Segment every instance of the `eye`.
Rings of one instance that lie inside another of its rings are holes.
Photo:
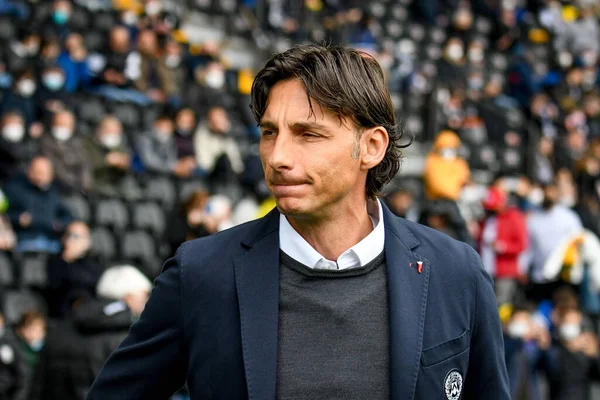
[[[272,130],[263,130],[262,132],[262,136],[270,136],[274,134],[274,131]]]
[[[311,132],[303,132],[302,135],[303,137],[310,138],[319,138],[320,136],[319,134]]]

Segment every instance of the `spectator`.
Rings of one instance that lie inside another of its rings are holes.
[[[386,203],[390,209],[395,215],[414,221],[418,220],[417,219],[415,207],[415,200],[414,196],[410,190],[405,188],[401,188],[392,191],[388,196]]]
[[[455,37],[448,39],[446,44],[443,57],[439,63],[438,78],[439,79],[444,82],[453,82],[454,84],[458,84],[464,82],[466,77],[464,44],[460,38]]]
[[[146,105],[150,102],[148,97],[144,94],[134,89],[134,82],[140,78],[141,74],[141,57],[139,53],[131,49],[129,30],[125,27],[121,26],[117,26],[111,30],[110,35],[109,49],[102,55],[96,54],[90,57],[89,62],[91,72],[96,75],[92,81],[96,86],[95,91],[110,100],[119,101],[131,101],[141,105]]]
[[[231,169],[234,173],[239,174],[243,172],[244,167],[238,143],[234,138],[230,136],[231,128],[231,124],[227,113],[222,107],[212,107],[208,114],[206,123],[201,123],[198,128],[195,138],[196,159],[200,168],[207,174],[214,174],[217,166],[217,162],[223,155],[227,161],[226,167]],[[229,173],[226,171],[216,171],[217,173],[224,174]]]
[[[483,206],[487,213],[487,217],[482,222],[480,242],[480,251],[484,267],[494,278],[494,285],[498,304],[514,303],[519,285],[519,279],[523,273],[519,261],[521,254],[526,250],[528,237],[525,217],[519,209],[508,204],[507,194],[498,187],[492,187],[488,192],[487,196],[483,202]]]
[[[451,131],[441,131],[435,140],[432,150],[427,157],[424,173],[424,179],[426,194],[429,199],[443,199],[456,201],[460,195],[462,188],[468,181],[470,177],[469,167],[465,161],[459,157],[458,152],[461,142],[457,135]]]
[[[0,251],[12,251],[16,244],[16,238],[13,230],[9,220],[5,213],[8,207],[8,202],[3,192],[0,188]]]
[[[541,137],[537,145],[537,150],[534,156],[533,173],[534,180],[543,184],[548,184],[554,180],[554,170],[552,160],[553,160],[554,144],[553,140],[548,137]]]
[[[164,103],[166,99],[166,93],[165,89],[168,83],[167,81],[166,70],[160,59],[159,48],[156,33],[150,29],[139,32],[137,49],[141,57],[140,75],[135,81],[135,87],[146,95],[155,102]]]
[[[177,149],[177,155],[178,159],[189,157],[195,157],[194,139],[194,135],[196,127],[196,117],[194,112],[190,107],[185,107],[178,111],[175,118],[175,141]]]
[[[10,72],[14,73],[35,65],[35,60],[40,50],[41,39],[39,34],[29,27],[22,26],[19,30],[16,40],[12,41],[5,50],[7,54],[6,58],[7,62],[7,68]]]
[[[97,300],[91,300],[75,305],[70,318],[62,321],[54,321],[49,329],[39,371],[36,378],[40,390],[32,396],[32,400],[56,399],[73,400],[84,400],[93,381],[100,371],[107,358],[127,335],[130,325],[140,316],[152,287],[152,283],[135,268],[131,266],[111,267],[103,273],[97,286]]]
[[[535,315],[529,305],[518,305],[513,308],[509,321],[504,326],[505,355],[511,390],[512,398],[541,399],[541,394],[538,386],[537,373],[538,366],[543,359],[544,353],[551,346],[551,337],[546,325],[539,317]]]
[[[544,266],[552,252],[559,244],[568,238],[582,231],[583,227],[579,218],[573,211],[559,203],[559,194],[556,183],[552,183],[544,187],[544,198],[541,210],[536,211],[529,215],[527,225],[529,236],[531,263],[531,271],[530,275],[533,285],[530,295],[532,299],[538,300],[549,299],[552,293],[560,283],[547,281],[543,275]]]
[[[27,174],[17,175],[9,181],[5,188],[6,195],[9,202],[8,215],[17,235],[18,245],[16,250],[20,252],[29,251],[39,251],[55,253],[60,252],[59,236],[71,219],[68,209],[64,206],[56,188],[53,184],[54,178],[53,168],[50,160],[44,157],[36,157],[31,162]]]
[[[91,163],[85,152],[82,139],[75,134],[75,115],[70,111],[64,110],[56,113],[52,119],[51,135],[43,135],[41,142],[41,152],[49,158],[55,167],[57,182],[62,190],[69,192],[72,191],[87,193],[91,187]]]
[[[5,324],[4,317],[0,310],[0,398],[10,400],[22,400],[27,398],[27,384],[28,374],[27,365],[21,354],[17,340]]]
[[[71,95],[65,89],[65,74],[61,67],[56,65],[52,65],[44,68],[41,73],[41,86],[36,95],[36,102],[38,107],[37,112],[38,119],[44,121],[50,121],[55,114],[66,109],[70,109],[74,106]]]
[[[65,44],[65,48],[58,57],[57,64],[62,68],[65,73],[65,90],[69,92],[73,92],[78,89],[87,86],[91,78],[91,73],[87,61],[87,50],[82,36],[78,33],[71,33],[67,38]]]
[[[98,127],[94,136],[85,140],[86,153],[91,163],[93,172],[93,180],[92,191],[103,196],[133,199],[139,198],[140,190],[131,173],[131,152],[126,142],[121,122],[113,116],[108,115],[103,118]]]
[[[590,382],[592,373],[597,373],[599,352],[598,339],[589,320],[585,318],[581,311],[577,309],[569,309],[557,320],[557,328],[558,336],[549,351],[548,360],[548,366],[550,385],[550,400],[590,399]]]
[[[47,269],[48,282],[47,293],[50,317],[62,318],[71,310],[73,302],[95,298],[95,289],[102,272],[101,266],[90,258],[88,253],[91,245],[91,241],[89,229],[85,223],[77,221],[69,225],[63,237],[63,249],[61,253],[53,256],[48,260]]]
[[[226,89],[226,78],[225,71],[221,63],[214,61],[210,61],[205,67],[201,65],[194,68],[194,74],[195,84],[188,88],[184,94],[184,103],[192,106],[197,115],[203,116],[208,114],[210,109],[214,106],[220,106],[229,110],[233,109],[235,105],[235,101]]]
[[[68,0],[53,0],[52,12],[42,28],[45,37],[50,36],[56,37],[63,41],[65,40],[70,31],[68,22],[69,22],[72,11],[72,3]]]
[[[169,39],[165,45],[160,65],[164,69],[163,74],[165,77],[163,89],[170,103],[175,106],[181,106],[182,100],[183,90],[185,86],[187,74],[185,67],[183,50],[181,45],[175,41]]]
[[[27,129],[35,122],[37,121],[37,111],[34,94],[36,93],[37,87],[33,72],[32,70],[23,70],[15,76],[13,87],[3,98],[0,107],[1,112],[4,113],[11,111],[21,113],[24,117]]]
[[[138,152],[142,162],[146,170],[153,173],[164,174],[174,174],[179,177],[190,177],[196,167],[196,162],[193,157],[177,158],[177,150],[174,137],[174,125],[172,119],[167,115],[162,115],[155,120],[153,130],[143,135],[138,138]]]
[[[167,238],[169,238],[171,250],[171,254],[174,254],[178,247],[186,241],[210,235],[210,233],[204,223],[205,211],[209,196],[208,192],[204,190],[195,190],[182,202],[181,206],[175,209],[172,216],[169,219],[169,224]]]
[[[594,15],[593,2],[579,1],[579,16],[575,21],[564,23],[560,30],[557,30],[554,44],[556,49],[560,50],[567,49],[575,56],[579,56],[585,51],[591,51],[596,54],[600,54],[600,45],[597,39],[600,34],[600,30],[596,16]]]
[[[21,114],[14,112],[6,112],[0,119],[0,126],[1,130],[0,141],[0,182],[5,181],[11,177],[22,168],[24,168],[39,151],[39,141],[26,133],[25,122]]]
[[[32,385],[34,384],[33,377],[40,361],[39,354],[44,346],[47,325],[45,316],[37,311],[28,311],[22,315],[16,326],[16,332],[19,340],[21,356],[25,362],[27,369],[26,391],[29,393],[33,390]]]

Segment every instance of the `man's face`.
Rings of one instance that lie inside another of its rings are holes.
[[[53,169],[51,164],[49,160],[44,158],[38,158],[33,160],[29,168],[28,172],[28,176],[31,183],[41,189],[48,187],[51,183],[53,179]]]
[[[210,110],[208,117],[208,125],[210,130],[214,132],[223,134],[227,133],[230,129],[230,124],[229,119],[226,112],[223,108],[217,107]]]
[[[126,28],[122,27],[118,27],[113,29],[111,33],[110,44],[112,50],[118,53],[123,53],[129,50],[129,33]]]
[[[358,197],[364,200],[367,169],[361,167],[357,135],[352,123],[346,120],[342,121],[332,112],[322,109],[316,102],[312,101],[314,116],[311,113],[304,86],[296,80],[286,80],[278,83],[271,89],[266,110],[260,122],[262,136],[260,144],[260,154],[267,185],[275,198],[279,211],[286,215],[314,219],[329,215],[328,211],[337,208],[343,209]]]
[[[90,236],[88,227],[84,223],[78,222],[70,224],[64,237],[64,242],[65,248],[69,248],[75,253],[76,257],[78,257],[84,254],[89,250],[90,246]]]

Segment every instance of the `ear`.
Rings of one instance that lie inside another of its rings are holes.
[[[378,126],[364,131],[361,137],[361,154],[360,152],[361,169],[368,170],[378,165],[383,159],[386,153],[389,141],[388,133],[386,129],[380,126]]]

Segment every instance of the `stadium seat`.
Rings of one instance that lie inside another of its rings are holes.
[[[2,16],[0,19],[0,40],[4,41],[8,41],[13,39],[16,35],[16,29],[10,18],[7,16]]]
[[[89,223],[91,219],[91,209],[90,205],[84,196],[76,194],[74,194],[64,197],[63,196],[63,200],[71,212],[75,219],[80,220],[84,222]]]
[[[90,53],[101,51],[104,47],[107,41],[106,34],[98,31],[87,31],[84,35],[84,42],[87,49]]]
[[[32,253],[28,254],[24,254],[20,257],[20,287],[28,287],[45,288],[47,284],[47,271],[46,266],[48,258],[46,254],[38,253]]]
[[[95,222],[100,226],[110,227],[114,232],[120,232],[125,230],[129,223],[129,217],[127,209],[124,203],[117,199],[105,199],[98,202],[95,213]]]
[[[120,120],[126,130],[138,130],[140,127],[140,114],[136,106],[132,104],[114,103],[110,109],[111,113]]]
[[[80,7],[74,7],[70,18],[69,23],[72,28],[77,31],[85,31],[89,29],[90,23],[90,16],[88,12],[84,9]]]
[[[93,27],[98,31],[106,33],[110,31],[117,23],[117,19],[113,12],[98,12],[94,14],[93,23]]]
[[[30,311],[37,311],[45,314],[47,310],[47,306],[43,298],[38,294],[30,290],[23,289],[18,291],[12,290],[4,291],[1,297],[2,299],[2,309],[7,325],[12,325],[16,324],[24,313]]]
[[[80,119],[95,126],[101,121],[106,113],[106,108],[101,100],[92,96],[90,96],[83,101],[79,103],[77,114]]]
[[[102,227],[98,227],[91,230],[91,245],[90,254],[98,259],[103,263],[116,259],[117,253],[117,249],[115,237],[108,228]]]
[[[158,177],[149,179],[145,189],[145,198],[149,200],[158,202],[165,210],[171,210],[174,205],[177,198],[177,191],[174,182],[167,177]]]
[[[157,249],[156,242],[150,233],[137,230],[139,231],[131,231],[124,234],[121,241],[122,245],[122,257],[128,262],[141,266],[144,271],[148,276],[153,277],[157,276],[160,272],[161,264],[161,260],[157,253]]]
[[[12,260],[9,254],[5,252],[0,252],[0,288],[4,288],[12,286],[15,282],[14,275],[14,268]]]
[[[133,206],[133,226],[135,229],[146,230],[150,231],[154,236],[155,238],[162,239],[166,226],[166,218],[163,210],[157,203],[147,202],[145,203],[137,204]]]

